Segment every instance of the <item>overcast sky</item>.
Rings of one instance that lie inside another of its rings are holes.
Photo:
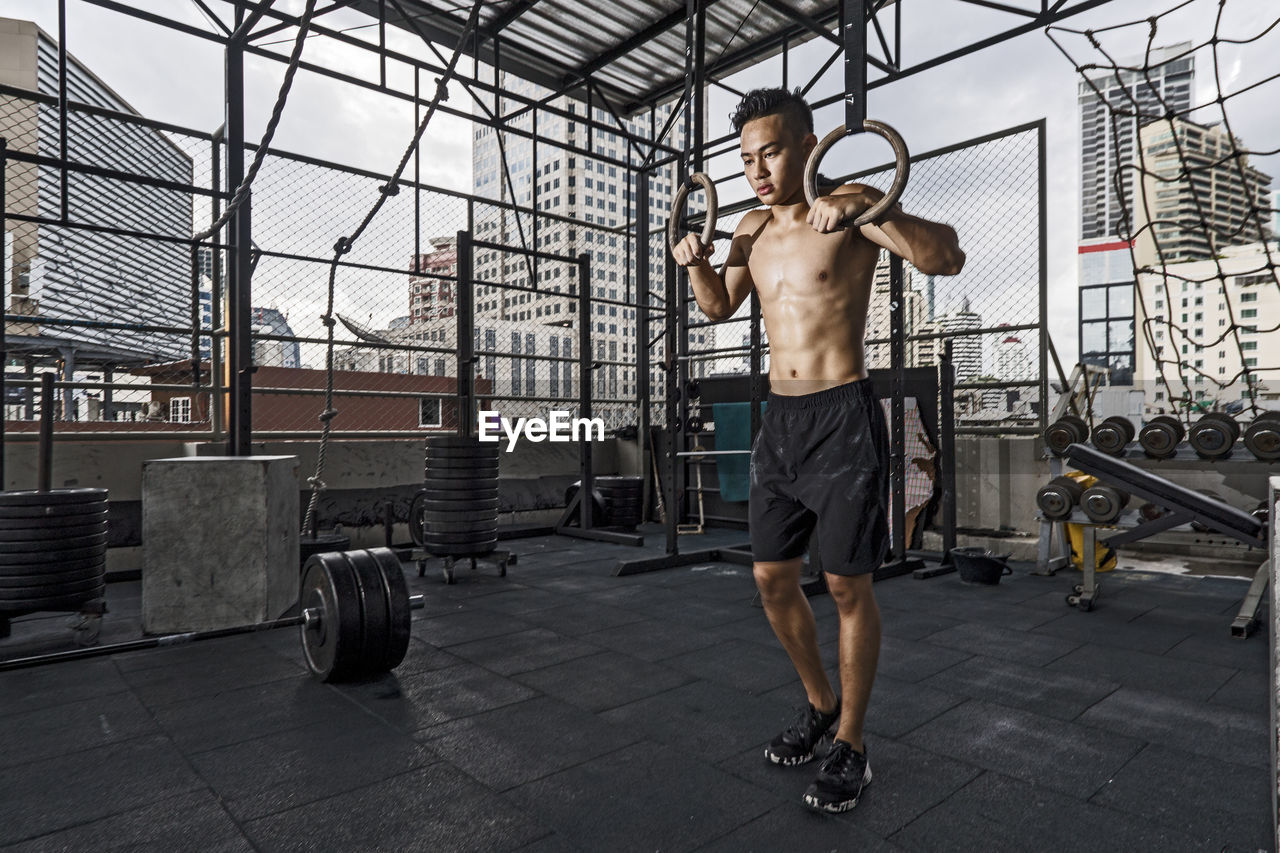
[[[1074,361],[1079,193],[1077,73],[1043,32],[1037,31],[870,92],[868,114],[897,126],[916,153],[1042,118],[1047,119],[1050,330],[1063,358]],[[222,53],[216,45],[73,0],[68,0],[68,49],[143,115],[211,131],[222,122]],[[414,120],[411,105],[315,75],[298,75],[274,146],[382,172],[391,171],[412,135]],[[1018,22],[1013,16],[951,0],[902,0],[904,61],[909,64]],[[465,191],[471,190],[471,125],[463,119],[439,115],[427,133],[422,164],[424,182]],[[1231,124],[1250,149],[1261,151],[1280,149],[1279,80],[1229,102]],[[1256,44],[1242,48],[1224,46],[1218,70],[1223,88],[1233,92],[1280,72],[1279,28]],[[262,133],[282,75],[281,64],[250,57],[247,67],[247,115],[251,140]],[[1107,5],[1066,20],[1061,27],[1097,29],[1158,14],[1178,5],[1179,0],[1115,0]],[[1219,0],[1191,0],[1186,8],[1162,20],[1157,46],[1188,39],[1200,44],[1211,34]],[[1278,16],[1276,0],[1227,0],[1222,35],[1247,38],[1264,30]],[[370,79],[378,75],[375,60],[327,40],[311,39],[304,58]],[[887,159],[888,147],[873,141],[848,141],[835,148],[823,170],[830,174],[869,166]],[[0,0],[0,16],[34,20],[51,34],[57,31],[56,4],[45,0]],[[295,227],[311,229],[317,246],[332,246],[334,219],[359,217],[367,205],[363,199],[348,213],[314,210]],[[1146,46],[1146,23],[1104,35],[1104,45],[1120,59],[1140,55]],[[200,10],[188,0],[142,0],[134,4],[207,29],[211,26]],[[815,71],[830,52],[823,42],[793,52],[791,67],[793,85]],[[1214,57],[1207,51],[1198,52],[1195,103],[1209,104],[1217,90]],[[781,83],[777,60],[744,72],[729,82],[737,88]],[[725,133],[733,96],[714,91],[710,103],[711,133]],[[1081,37],[1062,34],[1078,63],[1105,61]],[[990,204],[978,188],[965,181],[955,188],[955,206]],[[427,54],[414,36],[389,30],[389,46],[426,58]],[[963,242],[1001,253],[1003,234],[961,234]],[[342,10],[324,17],[328,27],[358,27],[371,19]],[[836,90],[840,82],[838,62],[813,93],[817,98]],[[398,295],[385,305],[370,306],[369,313],[403,313],[407,306]],[[818,134],[843,120],[836,108],[817,115]],[[1254,159],[1269,175],[1280,175],[1280,154]],[[411,78],[401,65],[388,65],[389,80],[407,85]],[[468,110],[468,97],[456,86],[449,104]],[[453,230],[444,212],[424,230]],[[279,7],[300,12],[302,0],[277,0]],[[1221,117],[1208,110],[1196,117],[1207,122]],[[230,5],[213,0],[209,6],[223,13]],[[276,46],[287,55],[289,43]]]

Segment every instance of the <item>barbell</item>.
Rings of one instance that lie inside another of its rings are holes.
[[[300,638],[307,667],[320,681],[335,682],[390,671],[404,661],[410,637],[411,611],[425,606],[423,595],[409,596],[399,559],[388,547],[313,554],[303,568],[298,615],[256,624],[166,635],[0,661],[0,671],[187,643],[289,627],[300,627]]]

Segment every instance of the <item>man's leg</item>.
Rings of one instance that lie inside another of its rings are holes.
[[[881,634],[880,616],[872,589],[873,575],[841,576],[828,573],[826,577],[828,588],[839,614],[838,665],[842,694],[842,712],[836,738],[847,742],[860,752],[864,751],[863,724],[877,668]]]
[[[818,647],[816,624],[812,610],[800,585],[802,557],[776,562],[754,562],[754,575],[767,618],[800,676],[810,703],[819,711],[830,712],[836,707],[836,695],[823,667]],[[877,617],[877,644],[878,648],[878,621]],[[871,670],[874,675],[874,657]],[[865,699],[862,706],[865,712]]]

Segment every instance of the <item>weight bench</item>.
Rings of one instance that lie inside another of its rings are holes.
[[[1105,537],[1103,544],[1114,546],[1134,542],[1179,525],[1195,521],[1216,532],[1265,551],[1267,547],[1266,527],[1260,520],[1241,510],[1176,484],[1162,477],[1084,444],[1072,443],[1064,455],[1074,467],[1165,509],[1164,515]],[[1232,636],[1247,637],[1256,625],[1256,613],[1266,586],[1269,569],[1269,558],[1258,569],[1231,628]],[[1097,594],[1096,572],[1094,555],[1095,527],[1089,525],[1085,530],[1085,548],[1082,583],[1075,596],[1084,609],[1090,609]]]

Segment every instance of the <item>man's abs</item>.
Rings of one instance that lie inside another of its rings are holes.
[[[770,345],[770,381],[777,394],[804,394],[865,377],[863,343],[868,305],[878,248],[859,236],[845,234],[793,233],[771,240],[767,228],[751,251],[750,264]]]

